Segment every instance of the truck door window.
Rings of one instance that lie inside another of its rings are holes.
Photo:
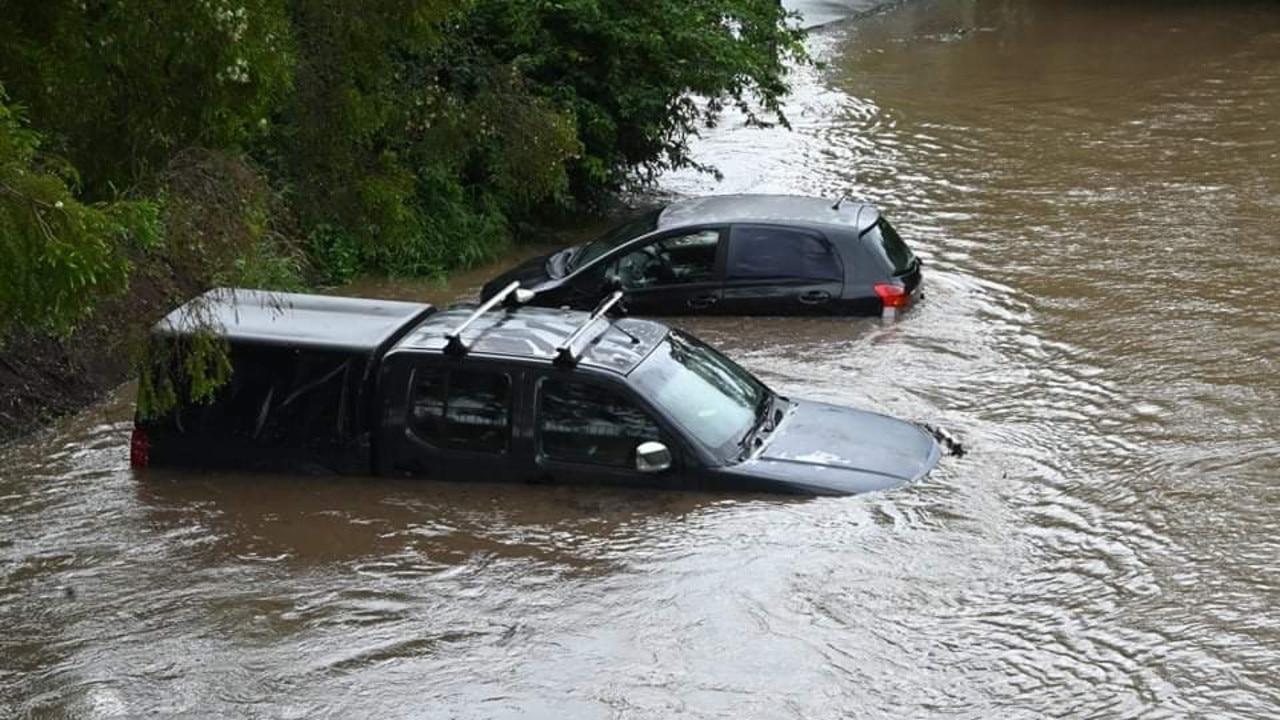
[[[643,442],[660,440],[660,431],[655,422],[632,401],[618,393],[582,383],[547,378],[541,383],[537,425],[541,452],[551,459],[609,466],[635,468],[635,449]]]
[[[414,434],[435,447],[503,453],[507,449],[510,435],[511,380],[506,374],[458,370],[453,372],[431,371],[415,372],[410,423]]]

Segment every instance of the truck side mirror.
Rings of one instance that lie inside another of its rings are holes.
[[[670,451],[664,443],[653,441],[647,441],[639,445],[636,450],[636,469],[643,473],[658,473],[668,470],[672,465],[672,456]]]

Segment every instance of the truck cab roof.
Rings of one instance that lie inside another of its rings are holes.
[[[232,344],[287,346],[300,349],[331,350],[362,353],[375,351],[397,338],[413,321],[432,312],[432,305],[422,303],[226,288],[215,288],[177,308],[157,323],[154,330],[161,335],[184,335],[203,328],[215,329]]]
[[[517,309],[500,309],[477,316],[464,333],[468,346],[467,355],[550,363],[555,362],[561,344],[583,325],[585,316],[583,312],[535,307],[521,307]],[[635,318],[601,319],[608,324],[584,349],[578,364],[627,375],[668,335],[668,327],[660,323]],[[398,342],[390,352],[445,353],[449,345],[449,334],[473,314],[475,308],[464,306],[448,309],[428,316]]]

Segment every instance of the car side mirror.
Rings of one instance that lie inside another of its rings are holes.
[[[647,441],[639,445],[636,450],[636,469],[643,473],[658,473],[670,469],[673,463],[671,452],[664,443],[653,441]]]
[[[622,290],[622,282],[620,276],[613,272],[607,272],[602,281],[601,285],[604,292],[611,293],[615,291]]]

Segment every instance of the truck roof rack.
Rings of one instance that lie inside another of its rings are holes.
[[[524,290],[520,287],[519,281],[513,281],[501,290],[479,306],[465,320],[452,330],[446,333],[447,344],[444,350],[446,354],[457,355],[464,355],[470,349],[470,345],[462,339],[462,333],[476,320],[500,304],[512,300],[516,303],[522,303],[532,296],[532,291]],[[522,291],[530,294],[523,297]]]
[[[571,366],[575,365],[581,357],[582,352],[581,348],[575,350],[575,346],[584,338],[589,342],[604,332],[608,328],[603,328],[599,331],[588,335],[588,331],[611,310],[620,303],[623,297],[623,291],[617,290],[612,293],[599,304],[591,314],[588,319],[563,341],[556,349],[555,363],[560,365]]]

